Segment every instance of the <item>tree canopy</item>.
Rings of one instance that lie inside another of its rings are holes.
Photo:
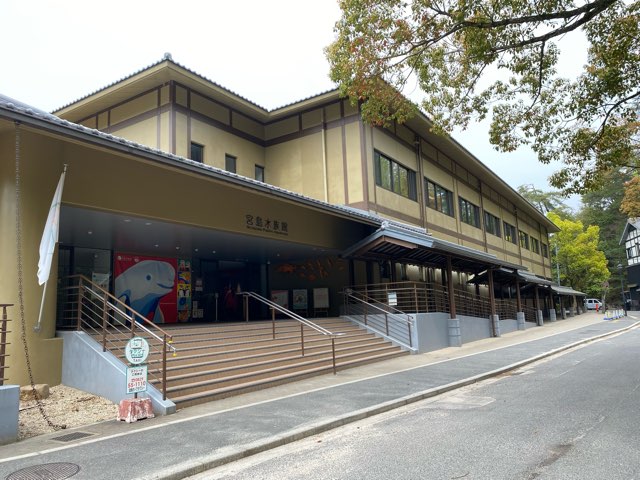
[[[637,169],[640,125],[640,0],[340,0],[342,16],[335,26],[336,38],[326,51],[331,67],[331,78],[338,83],[342,94],[361,104],[364,120],[380,125],[404,121],[421,109],[433,120],[435,131],[442,133],[491,116],[490,141],[501,151],[511,151],[528,144],[543,163],[562,161],[562,166],[551,178],[551,184],[567,193],[582,193],[596,187],[603,172],[622,165]],[[578,78],[563,78],[558,74],[559,40],[571,41],[581,31],[588,45],[587,62]],[[417,106],[406,99],[417,87],[423,94]]]
[[[559,227],[560,231],[554,234],[550,239],[550,245],[553,256],[552,263],[554,270],[559,264],[560,278],[563,285],[568,285],[577,290],[598,298],[602,295],[603,283],[609,279],[610,273],[607,267],[607,260],[603,252],[598,249],[599,237],[599,227],[592,225],[585,228],[582,222],[568,219],[561,219],[555,212],[551,212],[546,216]]]
[[[625,183],[625,192],[620,207],[620,211],[628,217],[632,217],[636,218],[640,217],[640,176],[636,176]]]
[[[553,211],[562,218],[573,218],[573,213],[570,207],[565,204],[561,192],[555,191],[544,191],[531,184],[527,184],[521,185],[517,188],[518,193],[522,196],[537,209],[542,213],[546,214]]]

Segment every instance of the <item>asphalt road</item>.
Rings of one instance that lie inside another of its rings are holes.
[[[586,345],[499,377],[276,449],[207,472],[192,479],[363,479],[492,479],[554,479],[607,480],[640,478],[640,328],[624,334]]]

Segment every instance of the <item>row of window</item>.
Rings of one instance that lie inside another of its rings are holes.
[[[204,146],[191,141],[190,150],[190,159],[197,162],[204,163]],[[225,153],[225,170],[233,173],[237,173],[237,157]],[[265,171],[263,166],[255,165],[255,179],[259,181],[264,182],[265,177],[264,173]]]
[[[416,173],[391,159],[376,151],[374,156],[375,163],[376,181],[377,185],[410,199],[417,200],[416,183]],[[539,240],[522,231],[517,232],[516,227],[506,222],[501,222],[499,218],[485,211],[484,216],[485,232],[502,238],[501,225],[504,232],[504,239],[525,249],[530,250],[537,254],[541,254],[541,245]],[[425,204],[429,207],[454,218],[453,192],[424,177]],[[461,221],[477,228],[481,228],[481,216],[480,207],[459,196],[458,203]],[[542,242],[542,255],[548,258],[548,246]]]

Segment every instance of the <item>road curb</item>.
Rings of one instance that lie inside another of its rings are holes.
[[[321,433],[405,406],[500,375],[584,344],[622,333],[640,326],[640,320],[631,325],[609,332],[580,340],[494,370],[444,385],[419,392],[342,415],[331,420],[291,430],[281,435],[276,435],[267,440],[260,440],[237,447],[224,448],[222,453],[217,453],[184,462],[143,477],[139,477],[133,480],[179,480],[189,476],[196,475],[220,466],[297,441]]]

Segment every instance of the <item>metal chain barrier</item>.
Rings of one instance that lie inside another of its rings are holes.
[[[36,401],[37,406],[43,418],[51,429],[57,430],[66,428],[66,425],[59,425],[53,423],[46,413],[41,398],[36,389],[31,365],[26,333],[26,326],[24,310],[23,283],[22,252],[21,209],[20,160],[21,135],[20,134],[20,122],[15,122],[15,161],[16,223],[16,252],[19,312],[21,328],[21,339],[24,347],[27,369],[33,396]]]

